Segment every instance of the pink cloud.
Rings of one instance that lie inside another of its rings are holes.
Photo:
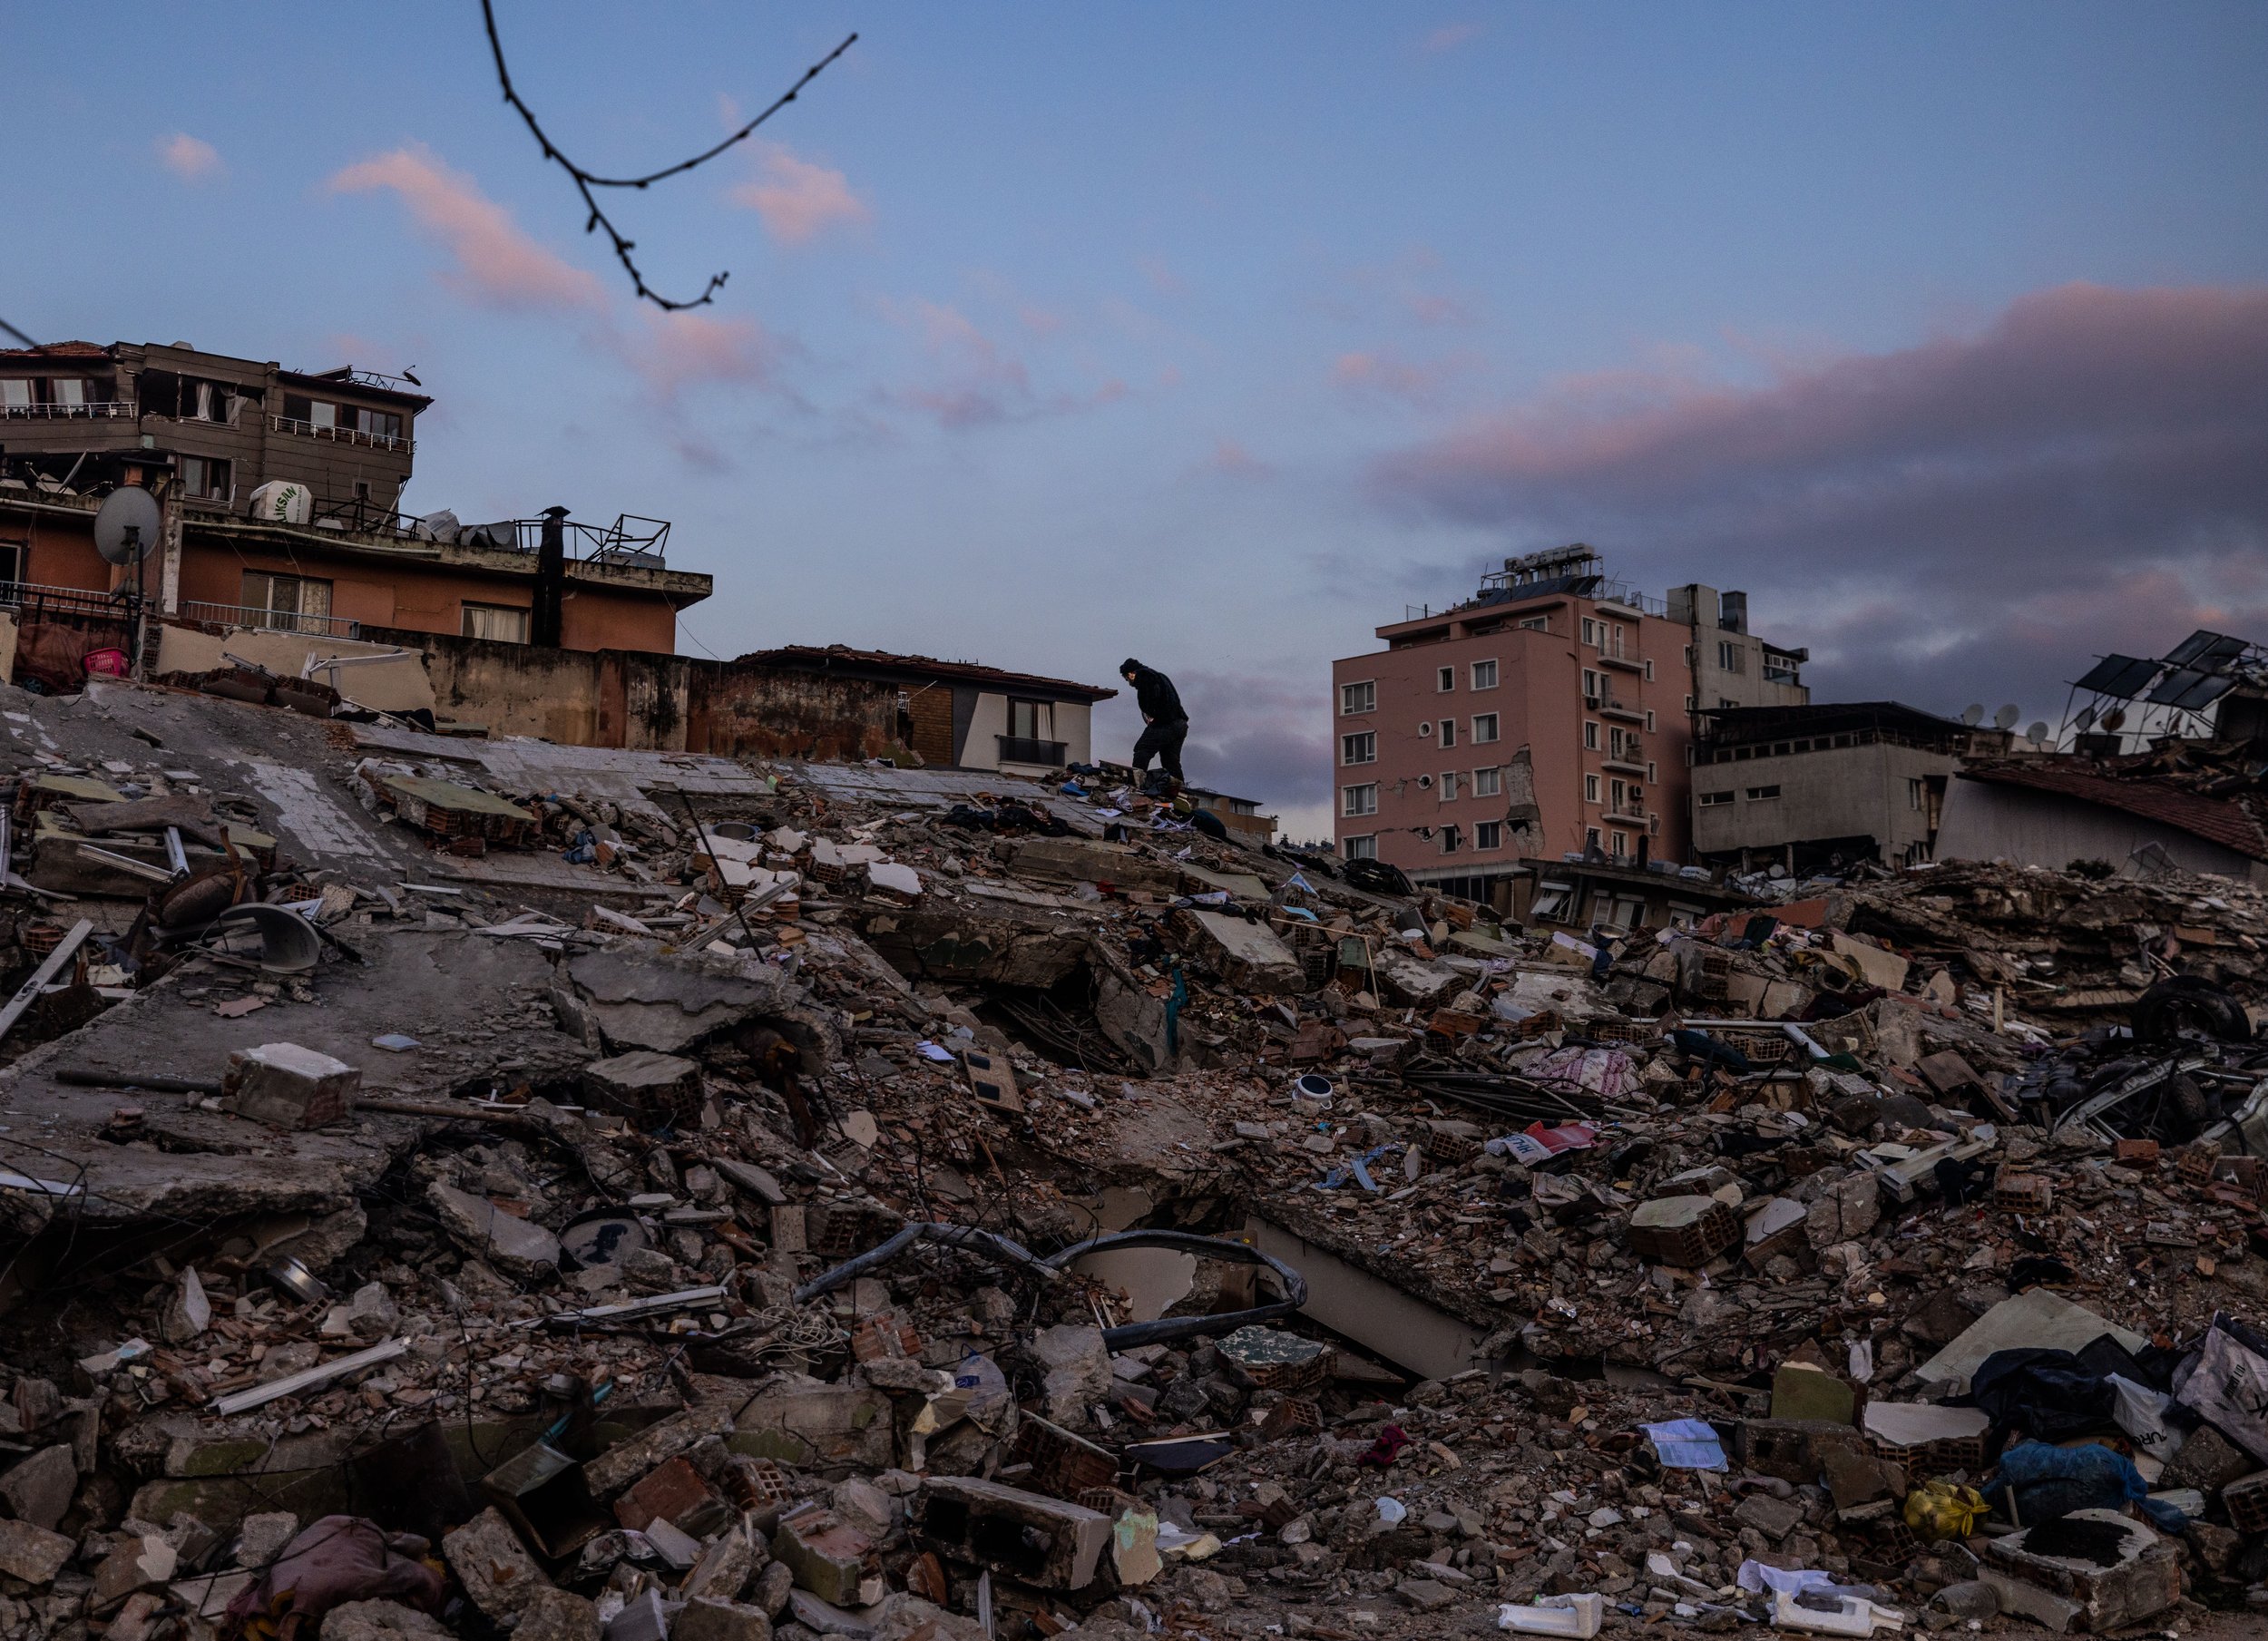
[[[600,281],[591,273],[569,263],[523,232],[506,210],[486,198],[471,177],[451,171],[422,145],[412,144],[347,167],[328,180],[331,192],[394,191],[425,235],[446,249],[455,266],[439,276],[445,284],[478,304],[508,310],[601,309],[606,306]]]
[[[1607,546],[1625,572],[1662,586],[1695,580],[1752,589],[1761,630],[1819,650],[1814,680],[1827,694],[1898,695],[1941,710],[1983,695],[2048,705],[2102,648],[2154,655],[2196,625],[2268,634],[2268,286],[2118,289],[2077,283],[2023,296],[1982,327],[1882,353],[1819,350],[1745,359],[1763,379],[1730,383],[1686,356],[1572,377],[1382,460],[1373,476],[1382,499],[1501,532],[1515,544],[1581,539]]]
[[[1333,365],[1332,379],[1343,390],[1396,398],[1416,406],[1436,404],[1446,386],[1461,367],[1461,362],[1453,359],[1420,364],[1404,361],[1384,352],[1358,351],[1342,355]]]
[[[1187,294],[1188,288],[1186,280],[1160,257],[1153,255],[1140,258],[1137,265],[1144,278],[1158,294],[1175,298]]]
[[[737,203],[757,211],[769,234],[784,244],[805,245],[830,228],[871,221],[871,207],[852,190],[844,172],[800,158],[783,145],[772,142],[760,148],[760,177],[732,189],[730,197]]]
[[[1239,478],[1255,478],[1266,476],[1274,471],[1272,466],[1256,456],[1238,440],[1224,437],[1217,441],[1213,449],[1200,464],[1205,470],[1217,474]]]
[[[224,168],[219,152],[211,143],[184,132],[176,132],[155,140],[154,149],[161,164],[181,179],[193,183],[208,181],[220,175]]]
[[[618,339],[623,356],[660,397],[671,398],[692,386],[707,383],[738,382],[769,385],[774,381],[782,348],[763,326],[751,318],[717,316],[696,310],[660,312],[640,307],[635,331]]]
[[[1422,54],[1435,55],[1450,53],[1472,43],[1486,34],[1485,25],[1478,22],[1467,21],[1442,25],[1432,30],[1420,40],[1418,49]]]

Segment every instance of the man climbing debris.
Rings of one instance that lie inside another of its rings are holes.
[[[1146,776],[1152,757],[1158,759],[1163,774],[1178,786],[1185,779],[1179,755],[1188,729],[1188,716],[1170,678],[1130,657],[1121,663],[1120,674],[1134,689],[1146,727],[1133,747],[1132,763],[1137,774]]]

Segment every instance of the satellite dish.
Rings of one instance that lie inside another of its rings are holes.
[[[2094,723],[2096,716],[2096,708],[2091,705],[2079,709],[2074,719],[2075,729],[2081,734],[2087,732]]]
[[[2044,745],[2048,737],[2049,727],[2044,720],[2037,720],[2027,730],[2027,739],[2036,745]]]
[[[161,518],[157,502],[149,491],[136,486],[121,486],[102,502],[93,529],[97,552],[109,563],[123,566],[138,562],[157,547]]]
[[[1974,727],[1982,719],[1984,708],[1981,703],[1972,703],[1962,711],[1961,721],[1964,725]]]
[[[2122,708],[2115,708],[2103,715],[2099,720],[2099,726],[2104,731],[2114,732],[2122,729],[2126,721],[2126,716]]]
[[[1995,728],[2004,731],[2009,729],[2020,716],[2020,709],[2014,702],[2004,705],[1996,714],[1993,720]]]

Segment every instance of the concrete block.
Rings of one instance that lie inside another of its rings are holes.
[[[360,1070],[331,1057],[293,1043],[271,1043],[233,1052],[222,1077],[223,1107],[236,1114],[287,1129],[312,1128],[344,1120],[354,1109],[361,1080]]]
[[[1188,913],[1197,931],[1197,952],[1231,985],[1246,991],[1273,995],[1305,991],[1306,983],[1303,964],[1286,943],[1265,923],[1250,922],[1239,915],[1208,911]]]
[[[916,1498],[913,1530],[947,1558],[972,1562],[998,1574],[1047,1588],[1076,1590],[1094,1581],[1101,1552],[1111,1538],[1111,1519],[1098,1511],[1066,1501],[969,1477],[930,1477]]]
[[[744,1526],[735,1526],[706,1547],[679,1592],[686,1597],[701,1597],[728,1601],[740,1600],[759,1568],[768,1560],[768,1552],[756,1536]]]
[[[493,1506],[443,1538],[443,1554],[470,1599],[485,1616],[500,1623],[515,1617],[525,1610],[538,1591],[550,1587],[550,1580],[503,1515]]]
[[[2003,1611],[2028,1617],[2053,1630],[2102,1634],[2136,1625],[2175,1606],[2182,1596],[2182,1577],[2175,1546],[2143,1523],[2109,1509],[2087,1509],[1988,1542],[1979,1577],[1998,1595]]]
[[[1807,1236],[1813,1249],[1823,1249],[1839,1243],[1855,1240],[1870,1233],[1881,1219],[1880,1183],[1872,1172],[1858,1172],[1835,1182],[1808,1206],[1805,1227]]]
[[[1100,1327],[1069,1324],[1037,1331],[1031,1349],[1041,1370],[1043,1405],[1040,1411],[1049,1421],[1073,1428],[1085,1428],[1090,1422],[1090,1407],[1109,1401],[1113,1381],[1110,1358]]]
[[[99,1615],[119,1607],[134,1592],[168,1583],[178,1567],[178,1555],[171,1542],[154,1534],[125,1537],[98,1566],[89,1607]]]
[[[1181,872],[1175,863],[1154,861],[1126,845],[1088,839],[1041,837],[1019,842],[1009,861],[1009,870],[1016,875],[1061,883],[1093,882],[1125,890],[1139,890],[1170,895],[1179,891]]]
[[[732,1411],[727,1403],[709,1403],[672,1414],[621,1441],[583,1465],[584,1482],[592,1498],[605,1499],[620,1492],[662,1463],[686,1451],[708,1437],[722,1435],[732,1428]]]
[[[734,1451],[796,1466],[844,1465],[875,1470],[888,1467],[895,1460],[892,1405],[887,1394],[871,1386],[815,1382],[777,1384],[763,1392],[739,1411],[729,1443]]]
[[[640,1123],[697,1114],[702,1102],[699,1064],[694,1060],[646,1050],[639,1050],[586,1064],[579,1079],[586,1104]]]
[[[0,1573],[36,1587],[49,1583],[70,1559],[76,1548],[76,1541],[27,1521],[0,1519]]]
[[[770,1619],[762,1607],[708,1597],[699,1597],[688,1601],[677,1615],[670,1641],[770,1641],[773,1633]]]
[[[467,1253],[487,1261],[505,1274],[530,1279],[556,1275],[562,1249],[555,1236],[542,1226],[504,1212],[492,1202],[436,1180],[427,1186],[427,1197],[445,1230]]]
[[[771,1545],[773,1558],[788,1568],[797,1586],[840,1607],[868,1606],[880,1599],[884,1587],[873,1541],[825,1506],[811,1501],[782,1514]]]
[[[54,1529],[69,1509],[78,1487],[79,1474],[73,1450],[67,1443],[45,1447],[12,1467],[0,1479],[0,1499],[15,1519],[49,1529]]]
[[[522,1609],[520,1618],[511,1633],[514,1641],[600,1641],[601,1627],[596,1607],[590,1599],[556,1587],[534,1589]]]
[[[320,1641],[415,1641],[419,1638],[447,1641],[451,1633],[434,1617],[391,1600],[375,1599],[340,1604],[324,1617],[319,1633]],[[203,1616],[219,1617],[208,1603]]]
[[[239,1527],[235,1559],[237,1567],[262,1569],[274,1560],[298,1532],[300,1522],[298,1515],[289,1511],[267,1511],[246,1516]]]

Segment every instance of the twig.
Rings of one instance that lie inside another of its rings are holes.
[[[493,9],[493,0],[482,0],[483,17],[503,96],[520,115],[540,145],[544,158],[561,166],[570,176],[589,213],[585,232],[604,229],[639,297],[669,312],[708,305],[729,276],[723,270],[712,276],[698,298],[671,300],[649,288],[630,254],[636,243],[621,235],[599,205],[592,190],[602,188],[644,189],[654,182],[696,169],[747,139],[771,116],[797,98],[800,91],[849,48],[859,38],[855,32],[810,68],[787,91],[732,134],[695,156],[642,176],[618,178],[596,175],[571,161],[548,137],[530,107],[517,93],[509,75]]]

